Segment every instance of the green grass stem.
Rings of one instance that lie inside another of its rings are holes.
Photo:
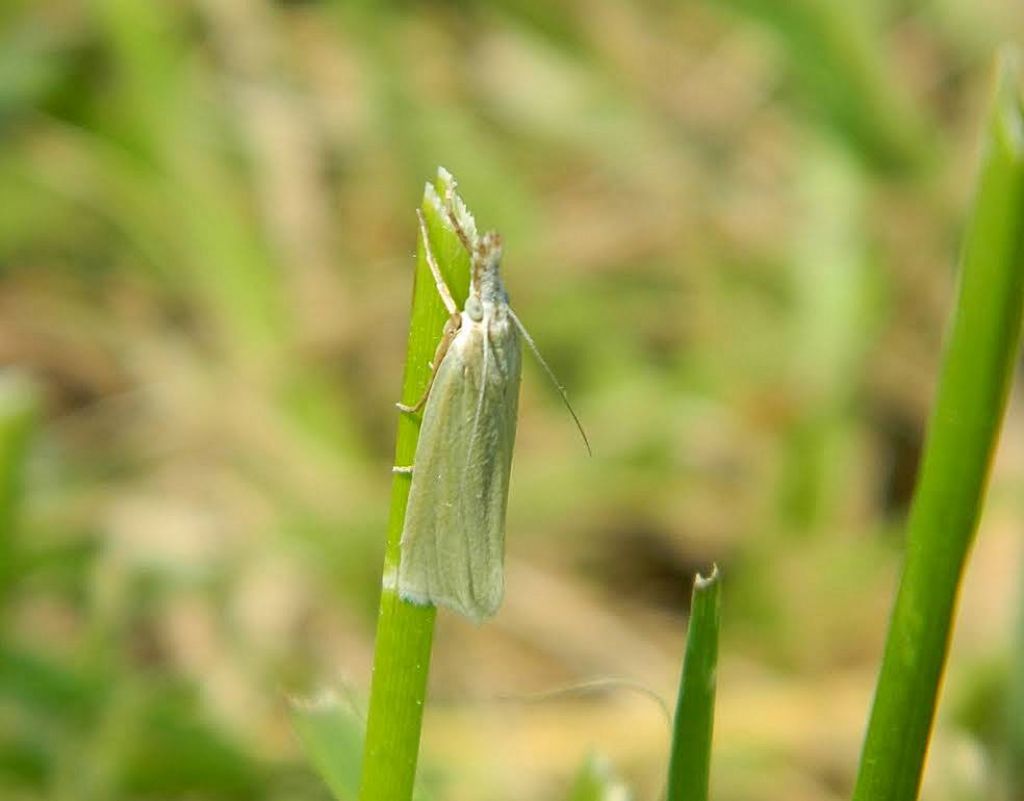
[[[1017,354],[1024,286],[1024,126],[1017,56],[1007,51],[1000,58],[972,217],[963,248],[958,304],[947,341],[921,468],[908,522],[907,551],[853,797],[855,801],[909,801],[917,796],[953,621],[959,584],[977,523]]]
[[[432,607],[416,606],[400,599],[396,590],[401,538],[411,478],[408,474],[395,474],[393,481],[373,671],[359,801],[405,801],[412,797],[436,610]],[[433,358],[447,315],[430,273],[421,241],[419,244],[402,400],[412,404],[422,395],[429,377],[429,363]],[[433,190],[427,189],[422,206],[433,250],[448,285],[460,308],[469,293],[469,258],[457,237],[440,214],[435,198],[444,195],[447,174],[440,171]],[[420,415],[399,414],[395,464],[404,466],[413,464],[421,420]]]
[[[35,426],[37,406],[35,393],[27,379],[11,370],[0,372],[0,618],[20,563],[16,532],[24,483],[25,466],[31,434]]]
[[[667,801],[707,801],[715,700],[720,610],[720,581],[716,566],[708,578],[696,576],[692,596],[691,612],[679,692],[674,718],[667,793]]]

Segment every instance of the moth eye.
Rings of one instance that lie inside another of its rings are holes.
[[[483,318],[483,307],[478,297],[472,296],[466,300],[465,311],[473,322],[480,322]]]

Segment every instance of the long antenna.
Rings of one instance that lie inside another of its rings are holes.
[[[613,677],[599,677],[538,692],[522,694],[499,694],[494,699],[498,701],[508,703],[535,703],[567,697],[582,696],[616,690],[627,690],[635,692],[655,702],[670,729],[672,724],[672,715],[664,698],[645,684],[625,678]]]
[[[570,403],[565,389],[559,382],[553,371],[544,359],[531,336],[510,306],[507,311],[532,352],[556,388],[565,406],[571,415],[588,451],[588,455],[593,455],[591,446],[587,435],[579,418]]]

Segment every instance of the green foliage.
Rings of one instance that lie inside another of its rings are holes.
[[[31,378],[31,407],[0,405],[0,796],[6,801],[136,801],[144,799],[323,801],[327,791],[306,760],[283,699],[337,681],[368,689],[376,612],[383,608],[380,685],[394,687],[399,658],[428,653],[434,620],[379,596],[381,559],[394,563],[394,519],[387,525],[395,429],[411,459],[416,421],[395,414],[403,355],[422,369],[444,318],[414,310],[412,340],[404,342],[414,231],[411,203],[439,162],[459,175],[477,213],[506,234],[509,293],[592,433],[596,457],[586,460],[556,397],[527,358],[509,518],[509,606],[493,625],[475,630],[444,617],[437,631],[423,770],[445,778],[445,799],[560,796],[560,778],[588,747],[608,753],[640,797],[656,797],[668,758],[661,721],[606,699],[518,715],[489,699],[613,671],[669,694],[693,566],[718,562],[728,575],[713,779],[718,800],[833,799],[851,786],[864,710],[828,700],[869,694],[946,318],[987,66],[996,42],[1024,30],[1019,2],[907,4],[740,0],[725,4],[664,2],[387,4],[12,0],[0,8],[0,363]],[[1021,471],[1013,436],[1007,436],[978,543],[977,578],[964,585],[963,632],[947,681],[960,698],[984,680],[967,666],[1006,658],[1012,576],[987,549],[1011,548],[1020,528]],[[982,798],[1008,749],[993,726],[940,717],[932,743],[932,801],[952,801],[964,774]],[[425,661],[390,710],[405,715],[394,735],[415,742]],[[338,745],[330,763],[354,781],[354,746]],[[988,685],[988,709],[1006,708],[1009,680]],[[955,756],[966,750],[982,763],[976,772]]]

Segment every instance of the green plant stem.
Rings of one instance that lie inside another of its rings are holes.
[[[400,599],[396,590],[400,553],[400,542],[411,478],[408,474],[394,474],[380,605],[359,801],[405,801],[412,798],[436,609],[414,605]],[[406,403],[415,403],[425,390],[430,374],[429,363],[433,358],[447,315],[430,273],[421,240],[419,244],[402,399]],[[430,192],[426,192],[422,206],[433,250],[453,297],[461,307],[468,293],[469,260],[459,240],[444,222]],[[401,413],[399,419],[394,464],[404,466],[413,464],[421,419],[419,415]],[[441,173],[434,185],[439,196],[444,197],[446,175]]]
[[[714,714],[720,609],[720,581],[717,566],[708,578],[696,577],[693,590],[690,619],[679,693],[674,718],[667,795],[668,801],[707,801],[709,788],[709,774]]]
[[[1019,73],[1014,55],[1006,51],[1000,61],[973,212],[963,251],[958,305],[948,338],[920,474],[909,517],[906,557],[853,796],[856,801],[909,801],[917,796],[949,640],[959,584],[974,534],[1011,379],[1019,335],[1024,287],[1024,135]]]
[[[31,435],[35,426],[37,407],[35,392],[25,377],[10,370],[0,373],[0,621],[2,621],[6,601],[16,577],[20,559],[16,532],[24,483],[25,466]]]

